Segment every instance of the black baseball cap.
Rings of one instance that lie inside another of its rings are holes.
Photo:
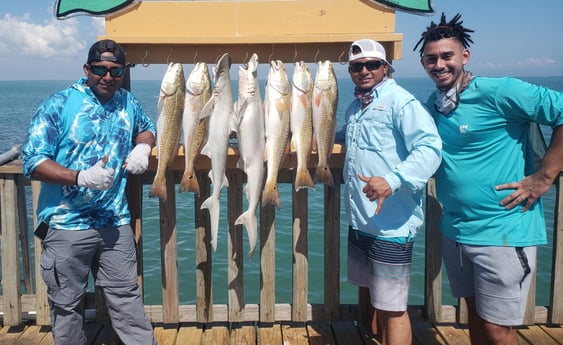
[[[125,55],[125,50],[119,44],[112,40],[108,39],[104,39],[96,42],[91,46],[89,51],[87,63],[99,61],[110,61],[118,63],[124,65],[126,64]],[[103,52],[112,52],[113,56],[106,55],[102,56]]]

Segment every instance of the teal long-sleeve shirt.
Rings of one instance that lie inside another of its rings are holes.
[[[354,100],[347,109],[345,128],[341,133],[345,133],[346,155],[344,167],[345,203],[350,226],[375,237],[386,239],[402,237],[414,237],[418,228],[425,222],[421,202],[425,185],[441,163],[441,142],[432,118],[422,104],[391,78],[373,89],[373,101],[362,111],[360,101]],[[370,202],[362,190],[366,184],[359,179],[358,174],[366,176],[379,176],[385,179],[394,193],[385,200],[379,214],[374,214],[378,201]]]

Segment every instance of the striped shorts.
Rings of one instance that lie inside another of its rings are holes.
[[[407,309],[414,238],[388,239],[382,240],[350,228],[348,236],[348,279],[349,283],[362,287],[369,287],[371,303],[374,308],[387,311],[406,311]]]

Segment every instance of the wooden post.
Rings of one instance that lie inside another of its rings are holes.
[[[259,317],[261,322],[266,323],[271,323],[276,321],[275,308],[275,227],[274,223],[275,215],[275,210],[273,205],[267,205],[261,208],[260,215],[260,278],[261,287],[260,296],[260,306]]]
[[[306,188],[296,192],[293,183],[292,185],[293,204],[292,202],[293,224],[292,249],[293,260],[292,309],[292,321],[297,322],[303,322],[307,320],[308,282],[308,212],[308,207],[304,207],[308,202],[308,192]],[[293,172],[293,181],[295,181],[295,175],[297,168]]]
[[[167,199],[164,203],[161,199],[159,202],[160,213],[161,251],[162,277],[163,305],[163,321],[166,323],[176,323],[180,322],[179,313],[178,280],[177,253],[176,226],[176,207],[175,184],[174,174],[169,171],[166,174]]]
[[[424,303],[425,305],[426,315],[431,322],[442,322],[442,277],[441,236],[439,225],[441,214],[441,206],[436,198],[436,188],[434,178],[429,180],[426,189],[426,209],[425,216],[426,220],[425,235],[425,299]]]
[[[324,268],[324,320],[336,320],[340,318],[340,219],[341,173],[341,169],[333,169],[333,174],[335,182],[333,186],[324,185],[324,203],[325,207],[324,220]]]
[[[229,181],[228,194],[228,241],[227,257],[228,269],[228,318],[230,322],[240,322],[244,321],[244,299],[243,258],[243,226],[239,225],[235,226],[235,221],[242,212],[243,178],[244,173],[239,169],[229,170],[227,176]]]
[[[47,295],[47,288],[41,276],[40,267],[40,260],[42,248],[41,240],[34,236],[35,274],[35,279],[36,287],[35,285],[36,305],[36,325],[50,325],[50,310]],[[37,212],[38,200],[41,188],[41,182],[33,179],[31,182],[34,229],[38,226],[37,218]]]
[[[553,259],[551,279],[550,307],[548,311],[548,322],[555,324],[563,324],[563,216],[562,182],[563,176],[561,173],[556,181],[555,205],[554,220],[553,243]]]
[[[19,325],[23,319],[21,315],[22,309],[20,291],[20,281],[18,252],[17,229],[16,219],[17,219],[17,193],[15,174],[6,174],[0,181],[0,207],[1,227],[2,281],[4,302],[3,319],[4,326],[12,326]]]
[[[195,237],[196,259],[196,320],[199,322],[208,322],[213,320],[212,277],[211,235],[210,230],[210,218],[207,210],[201,210],[201,204],[210,196],[210,187],[211,183],[206,171],[196,171],[197,177],[200,184],[200,196],[195,195]]]

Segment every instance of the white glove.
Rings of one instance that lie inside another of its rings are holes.
[[[145,172],[148,166],[149,159],[148,158],[151,153],[151,148],[149,144],[143,143],[138,143],[133,149],[129,155],[126,160],[126,170],[133,174],[141,174]]]
[[[105,168],[105,162],[102,160],[100,160],[92,167],[88,169],[79,171],[77,178],[77,186],[84,187],[99,190],[106,190],[110,188],[113,184],[114,180],[114,168]]]

